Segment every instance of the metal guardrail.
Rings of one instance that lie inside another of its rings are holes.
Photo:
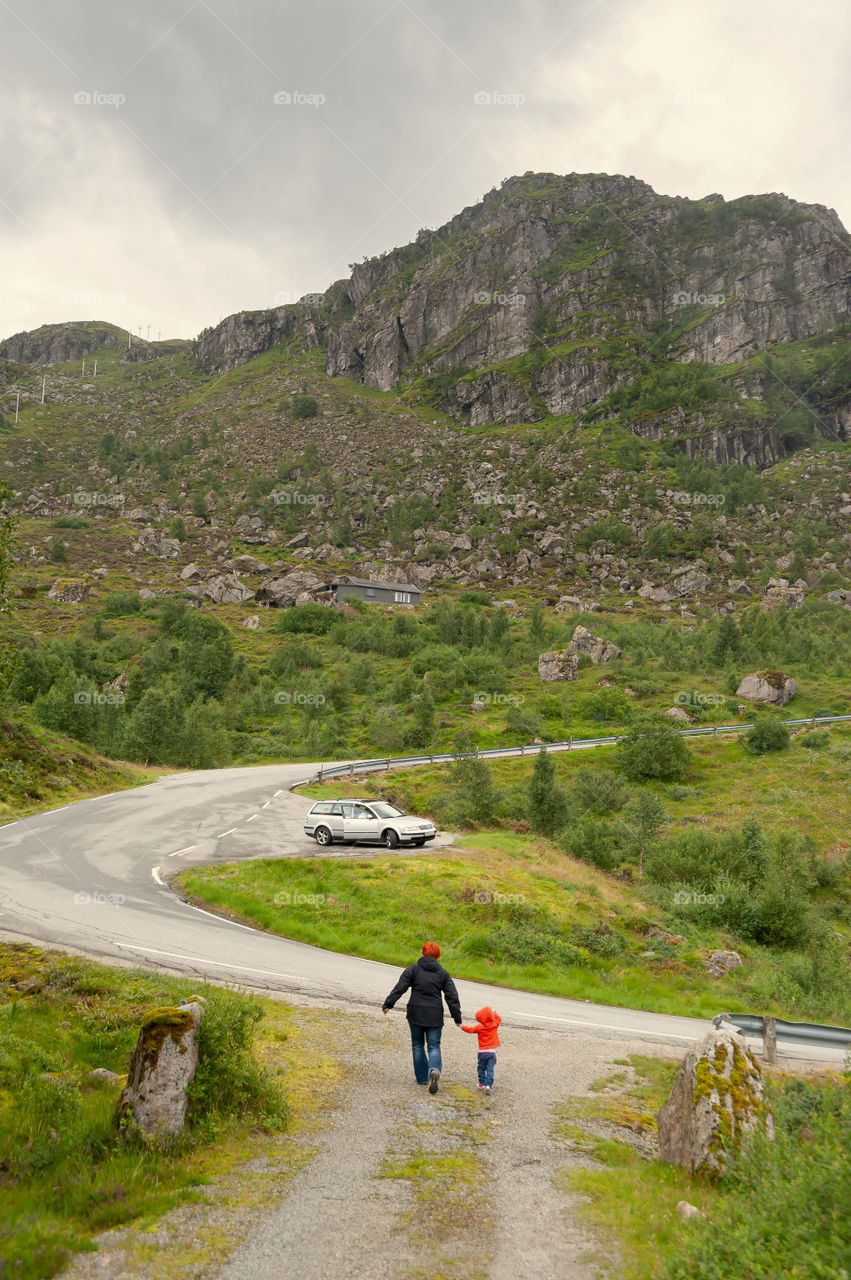
[[[311,783],[317,780],[349,774],[409,766],[413,767],[451,762],[455,757],[454,753],[449,752],[428,755],[388,757],[322,766],[305,782]],[[589,747],[616,744],[625,734],[593,738],[561,740],[554,742],[525,744],[515,747],[477,748],[477,758],[506,758],[536,754],[543,748],[550,752],[567,751]],[[721,734],[742,732],[754,727],[752,721],[743,724],[694,727],[680,730],[681,736],[715,736]],[[820,724],[851,721],[851,715],[809,717],[782,721],[789,727],[809,726],[813,728]]]
[[[838,1049],[851,1049],[851,1028],[802,1023],[793,1023],[778,1019],[749,1014],[719,1014],[712,1020],[716,1028],[723,1023],[729,1023],[747,1034],[762,1037],[765,1045],[775,1038],[809,1046]]]

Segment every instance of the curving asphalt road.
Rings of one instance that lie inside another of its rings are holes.
[[[320,851],[302,832],[302,818],[311,802],[288,789],[311,774],[317,766],[300,764],[202,771],[164,777],[155,784],[76,803],[0,827],[0,937],[62,947],[110,962],[129,963],[237,983],[258,990],[376,1007],[399,976],[396,967],[324,950],[241,926],[189,906],[168,890],[168,877],[180,866],[255,857],[316,856]],[[587,1003],[462,981],[457,983],[465,1014],[486,1003],[499,1007],[506,1024],[569,1033],[578,1029],[616,1040],[627,1036],[682,1048],[709,1029],[705,1021]],[[778,1059],[840,1061],[841,1053],[778,1043]],[[418,928],[412,918],[412,960],[417,952]]]

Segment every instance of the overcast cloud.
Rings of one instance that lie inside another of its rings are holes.
[[[0,336],[55,321],[98,318],[162,337],[189,336],[235,310],[267,307],[322,288],[348,273],[348,264],[412,239],[422,226],[438,226],[510,174],[528,171],[633,173],[664,193],[693,196],[774,191],[832,207],[851,226],[849,63],[851,11],[837,0],[720,0],[693,6],[676,0],[148,0],[138,5],[102,0],[0,0]]]

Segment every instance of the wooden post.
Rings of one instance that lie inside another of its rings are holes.
[[[318,782],[322,784],[323,776],[323,767],[320,763],[318,774]]]
[[[434,756],[432,753],[430,756],[430,764],[433,765],[434,763]]]
[[[766,1062],[770,1064],[776,1064],[776,1018],[764,1016],[762,1021],[763,1023],[763,1057]]]
[[[355,767],[354,762],[351,762],[349,770],[350,776],[353,776],[355,771]]]
[[[520,749],[521,756],[525,756],[525,744],[521,744]]]
[[[572,751],[572,735],[569,736],[568,745],[568,751]]]
[[[388,756],[387,761],[386,769],[389,771],[391,766],[391,761],[392,757]]]

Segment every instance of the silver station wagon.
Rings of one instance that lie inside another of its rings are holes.
[[[406,814],[395,805],[382,801],[354,800],[322,800],[315,803],[307,814],[304,824],[304,833],[313,837],[320,846],[328,846],[335,842],[362,843],[380,843],[392,849],[402,845],[420,846],[436,837],[436,828],[429,820]]]

